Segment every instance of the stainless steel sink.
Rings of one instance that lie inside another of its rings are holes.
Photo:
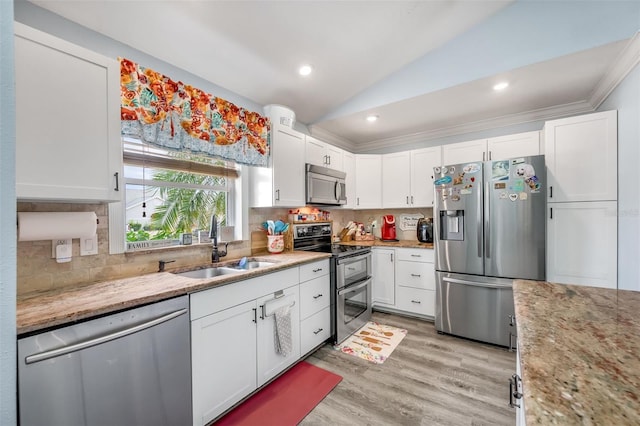
[[[228,267],[209,267],[211,268],[206,268],[183,272],[176,272],[175,274],[180,276],[199,279],[206,278],[211,278],[224,275],[233,274],[238,274],[242,270]]]
[[[239,262],[234,263],[229,265],[226,266],[232,268],[236,270],[247,270],[265,267],[271,266],[275,264],[275,262],[261,261],[257,261],[253,260],[255,261],[249,261],[242,267],[240,267]]]

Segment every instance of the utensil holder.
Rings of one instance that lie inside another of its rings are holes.
[[[267,237],[268,243],[267,248],[270,253],[281,253],[284,249],[284,240],[283,235],[268,235]]]

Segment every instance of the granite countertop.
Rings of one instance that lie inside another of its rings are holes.
[[[520,280],[516,280],[513,287],[526,421],[530,425],[539,424],[640,425],[640,299],[640,292]]]
[[[423,243],[416,240],[383,241],[377,238],[373,241],[365,241],[361,240],[343,241],[339,244],[346,245],[353,245],[370,246],[377,247],[379,246],[384,247],[407,248],[413,248],[432,249],[434,248],[433,243]]]
[[[179,276],[171,272],[159,272],[130,278],[108,281],[65,289],[40,293],[26,296],[17,300],[17,331],[18,335],[35,331],[121,310],[239,281],[330,257],[331,254],[299,251],[292,251],[273,255],[251,256],[252,259],[274,262],[274,265],[211,278],[196,279]],[[219,267],[234,261],[230,259],[219,263]],[[172,272],[197,269],[198,267],[178,269]],[[201,267],[211,267],[212,263]]]

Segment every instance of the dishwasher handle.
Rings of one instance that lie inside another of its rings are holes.
[[[170,313],[135,326],[99,337],[83,341],[56,349],[51,350],[28,356],[24,359],[26,364],[31,364],[49,359],[91,347],[111,341],[152,327],[185,314],[189,311],[185,308]]]

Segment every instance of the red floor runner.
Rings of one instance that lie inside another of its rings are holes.
[[[302,361],[215,423],[216,426],[253,426],[257,425],[268,426],[282,426],[297,425],[337,384],[341,381],[342,377],[303,361]]]

